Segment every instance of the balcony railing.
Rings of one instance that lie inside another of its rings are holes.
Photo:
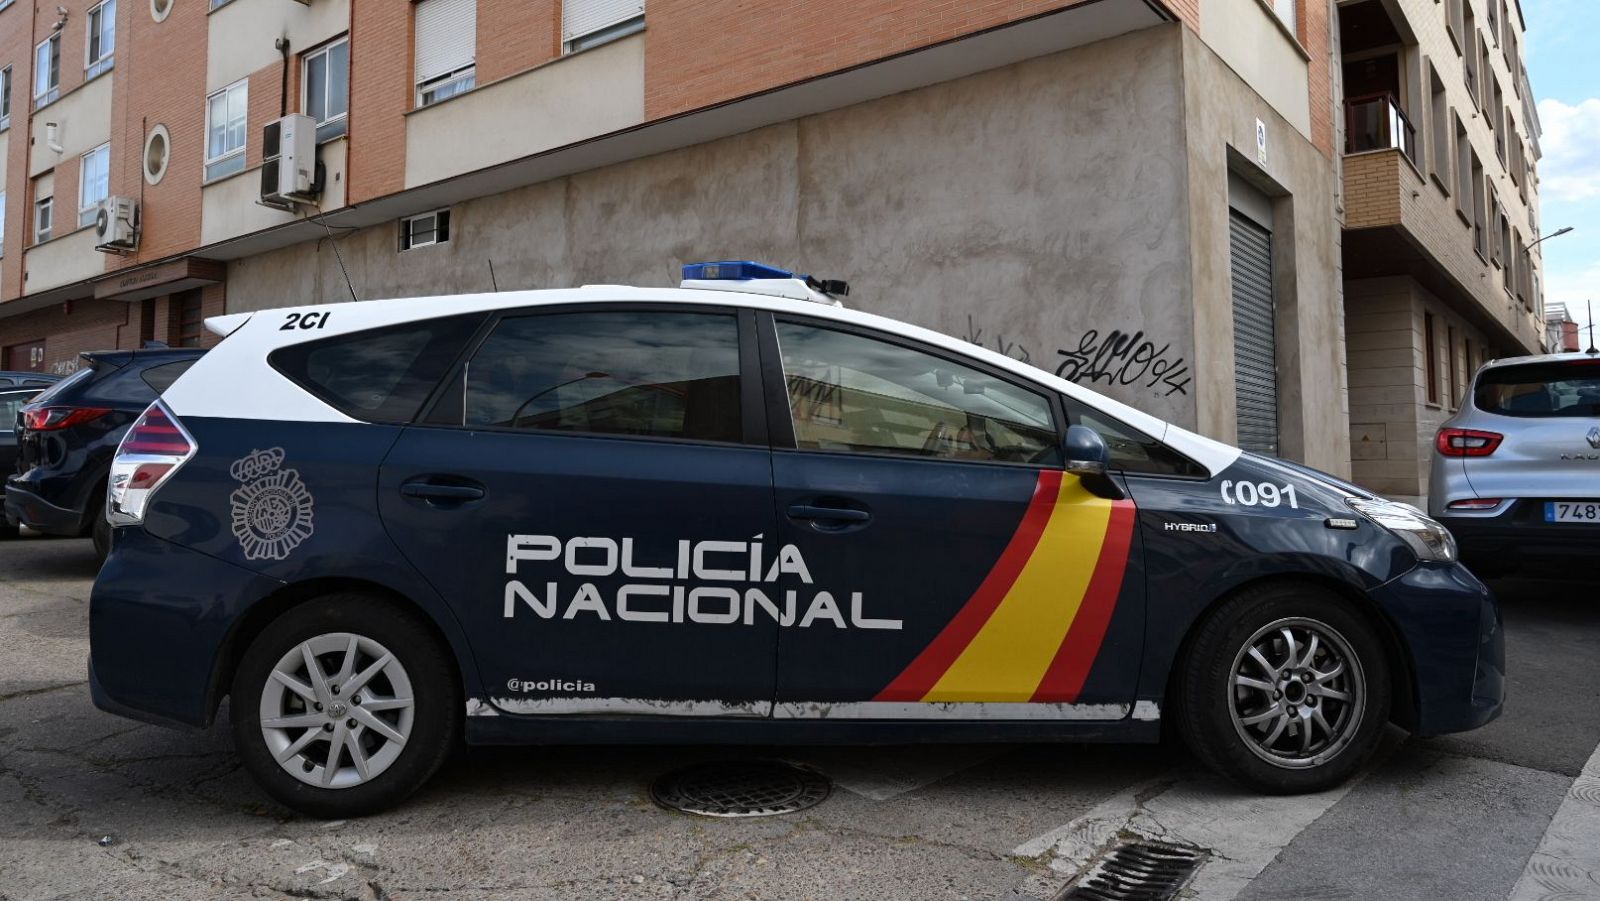
[[[1399,149],[1411,162],[1416,163],[1416,130],[1390,93],[1348,99],[1345,104],[1346,130],[1346,154],[1385,149]]]

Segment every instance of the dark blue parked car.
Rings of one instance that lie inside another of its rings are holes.
[[[65,536],[93,535],[96,550],[103,558],[109,548],[109,530],[104,512],[106,482],[113,455],[129,425],[205,351],[197,349],[156,348],[82,353],[83,366],[69,378],[55,382],[22,408],[16,418],[17,463],[15,473],[8,473],[5,490],[5,511],[8,524],[22,524],[46,534]]]

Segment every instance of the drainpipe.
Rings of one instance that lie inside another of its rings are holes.
[[[290,46],[289,40],[285,37],[281,37],[276,40],[275,45],[282,58],[280,97],[280,118],[288,114],[287,109],[289,76],[289,68]]]

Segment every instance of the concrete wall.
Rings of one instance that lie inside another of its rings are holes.
[[[639,34],[523,72],[445,102],[408,113],[406,122],[405,187],[413,187],[640,124],[644,116],[644,35]]]
[[[1352,280],[1345,284],[1350,366],[1350,425],[1354,480],[1391,498],[1414,499],[1426,496],[1434,432],[1458,409],[1471,374],[1491,355],[1485,337],[1446,304],[1409,277]],[[1427,387],[1426,314],[1433,315],[1436,400],[1430,400]],[[1455,343],[1453,372],[1450,344]]]
[[[1186,150],[1190,227],[1193,237],[1190,264],[1194,297],[1195,381],[1198,392],[1198,426],[1203,433],[1231,441],[1236,432],[1227,178],[1231,170],[1274,200],[1274,275],[1279,387],[1279,454],[1337,474],[1349,473],[1349,437],[1345,427],[1346,393],[1335,171],[1333,162],[1249,86],[1195,35],[1184,33]],[[1266,161],[1257,155],[1256,120],[1267,127]]]
[[[455,206],[449,244],[400,253],[394,223],[337,238],[362,298],[486,290],[492,258],[501,288],[557,287],[586,283],[676,284],[679,263],[696,259],[757,258],[852,282],[851,306],[919,322],[1064,373],[1164,418],[1194,426],[1197,385],[1191,301],[1182,59],[1184,27],[1175,23],[971,77]],[[342,299],[346,291],[326,239],[229,264],[229,311]],[[1139,360],[1087,365],[1115,333],[1141,336],[1128,351]]]
[[[27,172],[32,176],[64,164],[75,166],[80,155],[108,142],[111,137],[113,84],[115,72],[96,78],[41,110],[31,120],[32,151]],[[27,109],[29,88],[26,83],[14,84],[13,93],[14,112],[13,128],[24,121],[23,111]],[[57,132],[62,149],[59,153],[49,147],[47,138],[48,123],[57,123]],[[63,69],[68,65],[68,47],[63,47]],[[72,201],[75,214],[76,198]]]
[[[275,39],[283,37],[289,41],[292,54],[297,54],[350,30],[350,0],[316,0],[309,3],[287,2],[254,2],[230,3],[212,12],[207,18],[208,46],[214,50],[207,55],[206,92],[218,90],[268,66],[280,64],[281,55],[274,45]],[[393,14],[408,14],[408,10],[394,9]],[[291,99],[290,108],[298,108],[298,102]]]
[[[299,206],[292,213],[259,204],[261,185],[260,164],[239,173],[205,185],[202,190],[201,242],[208,244],[315,215],[320,211],[332,210],[345,205],[347,174],[347,139],[338,138],[318,146],[318,158],[324,168],[324,189],[318,207]]]
[[[1201,4],[1200,35],[1207,45],[1255,91],[1277,110],[1307,141],[1312,139],[1308,54],[1260,0],[1204,0]]]

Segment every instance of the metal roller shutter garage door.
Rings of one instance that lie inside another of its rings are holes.
[[[1271,232],[1235,211],[1230,211],[1230,260],[1231,264],[1237,418],[1237,445],[1245,450],[1275,456],[1278,451],[1278,410],[1271,254]]]

